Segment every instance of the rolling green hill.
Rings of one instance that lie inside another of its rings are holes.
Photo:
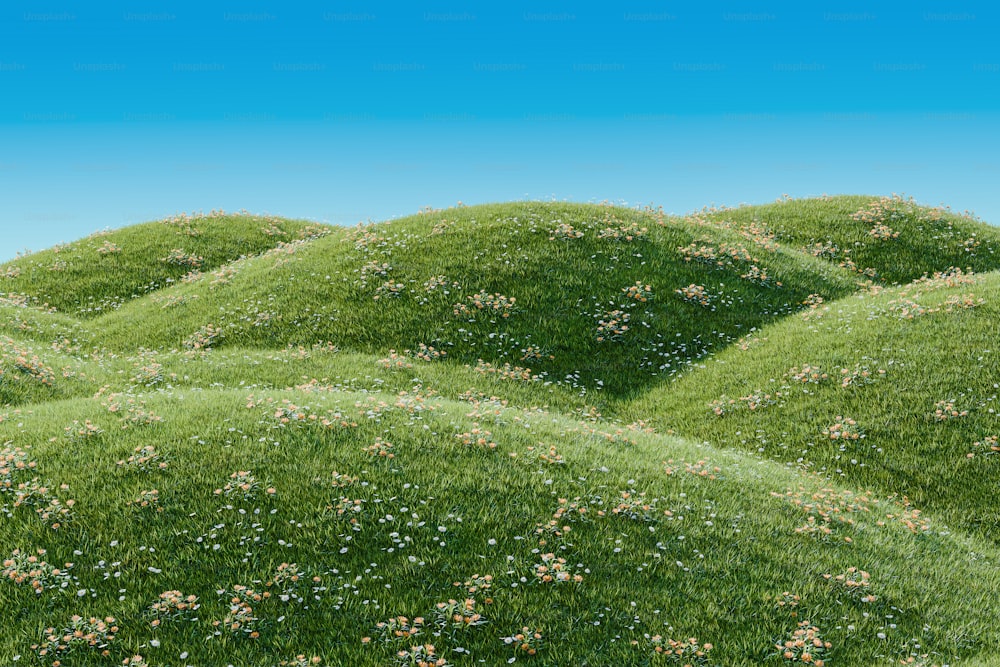
[[[1000,506],[996,501],[998,358],[995,329],[1000,307],[1000,234],[982,222],[894,197],[826,197],[672,217],[652,209],[530,202],[455,208],[349,229],[244,215],[186,216],[105,233],[0,266],[0,664],[51,665],[597,665],[1000,665]]]
[[[725,350],[697,372],[639,398],[627,412],[641,414],[679,432],[720,445],[754,451],[788,464],[834,476],[853,486],[907,495],[917,506],[936,512],[952,526],[1000,541],[1000,507],[995,484],[1000,447],[993,448],[1000,430],[997,414],[1000,391],[1000,351],[995,324],[1000,320],[1000,273],[978,275],[951,274],[886,291],[876,296],[867,294],[816,307],[763,330],[754,344]],[[831,439],[837,421],[855,420],[854,436]]]
[[[95,317],[120,307],[123,303],[169,286],[185,277],[213,271],[245,255],[253,255],[298,239],[312,238],[329,232],[329,227],[271,217],[213,212],[209,214],[181,215],[169,219],[112,230],[99,231],[84,239],[25,256],[3,265],[1,291],[26,296],[28,303],[45,305],[66,313],[87,318]]]

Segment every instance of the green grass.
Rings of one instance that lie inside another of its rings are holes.
[[[0,664],[116,665],[138,654],[146,665],[275,665],[314,655],[327,665],[411,665],[396,653],[429,643],[448,664],[682,665],[655,651],[657,642],[695,638],[707,655],[685,661],[709,665],[792,665],[777,649],[806,620],[831,647],[813,655],[829,665],[1000,664],[998,509],[995,497],[998,363],[994,329],[1000,301],[996,229],[947,212],[886,200],[882,216],[899,238],[875,240],[852,215],[874,198],[836,196],[681,217],[605,206],[523,203],[451,209],[349,230],[251,216],[198,216],[121,230],[0,265],[0,556],[6,576],[0,581]],[[65,651],[42,652],[49,633],[59,640],[75,617],[114,617],[115,637]],[[158,619],[149,609],[165,592],[197,596],[198,609]],[[473,624],[459,629],[437,615],[437,604],[472,599]],[[809,250],[816,241],[850,248],[863,274]],[[386,638],[379,624],[400,616],[426,621],[412,638]],[[205,258],[201,276],[160,260],[179,247]],[[823,435],[838,415],[853,418],[865,437],[838,441]],[[881,291],[881,287],[956,266],[978,272]],[[836,377],[815,383],[794,381],[788,370],[811,364]],[[511,638],[527,626],[542,634],[536,655],[527,655]],[[628,329],[618,334],[597,329],[611,309],[629,314]],[[876,381],[841,388],[840,370],[864,367]],[[469,298],[482,291],[507,297],[498,311],[479,310]],[[249,590],[252,621],[234,629],[228,625]],[[569,582],[543,581],[539,575],[561,557]],[[936,421],[938,400],[969,414]],[[675,293],[690,285],[704,286],[705,304]],[[23,560],[41,548],[46,566]],[[622,292],[639,282],[641,301]]]
[[[95,317],[119,307],[124,303],[168,286],[194,271],[211,272],[245,255],[254,255],[283,243],[325,232],[328,228],[304,222],[239,214],[214,214],[195,216],[180,215],[167,220],[136,225],[116,230],[99,231],[84,239],[25,256],[4,264],[3,292],[28,296],[31,304],[43,304],[67,313],[88,318]]]
[[[778,242],[820,256],[834,264],[843,265],[849,260],[855,264],[853,270],[866,279],[873,273],[877,282],[902,284],[918,278],[924,273],[953,266],[981,271],[995,270],[1000,259],[1000,237],[995,228],[946,209],[921,207],[909,199],[894,195],[890,197],[847,196],[783,201],[768,205],[729,209],[708,214],[709,220],[737,225],[758,224],[773,232]],[[877,224],[886,225],[888,234],[878,238],[870,233]]]
[[[759,342],[745,350],[733,347],[713,358],[703,369],[637,400],[626,412],[651,418],[662,426],[719,445],[757,452],[778,461],[833,476],[854,487],[907,495],[918,507],[932,511],[952,527],[1000,541],[1000,502],[995,491],[1000,451],[992,452],[987,439],[999,434],[997,421],[1000,357],[995,326],[1000,316],[1000,274],[992,273],[966,279],[968,283],[952,287],[925,284],[889,290],[879,295],[850,298],[789,319],[761,332]],[[854,419],[865,436],[860,440],[832,440],[821,433],[840,416]],[[867,386],[842,387],[842,371],[867,366],[874,382]],[[792,380],[807,364],[830,377],[816,382]],[[952,402],[960,416],[941,420],[935,416],[939,402]],[[969,309],[951,303],[967,295],[984,302]],[[772,395],[753,410],[744,398],[765,393]],[[908,319],[902,309],[914,309],[907,301],[921,305],[926,312]],[[713,413],[712,402],[724,403],[722,416]]]
[[[214,347],[280,347],[328,341],[341,348],[368,353],[419,349],[422,343],[447,353],[447,359],[475,366],[478,360],[527,368],[540,379],[619,396],[668,377],[700,355],[801,307],[800,302],[812,292],[831,298],[848,294],[855,283],[847,272],[800,253],[760,248],[731,230],[606,206],[522,204],[451,209],[438,215],[422,215],[351,231],[341,230],[309,243],[230,265],[232,273],[225,285],[206,277],[135,300],[90,322],[95,344],[123,352],[141,347],[179,350],[199,330],[210,324],[220,333]],[[738,260],[720,268],[683,260],[679,249],[692,243],[741,245],[783,287],[765,286],[740,278],[754,262]],[[674,290],[702,282],[725,306],[709,310],[683,301]],[[483,291],[513,299],[510,314],[477,309],[469,298]],[[628,315],[627,332],[598,341],[600,320],[622,319],[608,314],[614,310]],[[631,225],[647,230],[644,238],[629,242],[597,238],[606,229],[616,231]],[[629,298],[623,291],[639,282],[653,289],[645,303]],[[559,224],[573,225],[584,237],[549,240]],[[624,377],[616,371],[640,357],[638,371]],[[379,292],[386,281],[400,286],[398,294]],[[455,315],[455,304],[469,306],[473,312]],[[389,265],[384,276],[364,267]],[[427,284],[444,276],[442,285]],[[141,330],[128,324],[143,321]]]

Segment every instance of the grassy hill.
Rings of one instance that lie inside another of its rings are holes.
[[[995,228],[945,208],[924,207],[899,195],[885,197],[846,196],[796,200],[780,200],[774,204],[708,212],[704,216],[708,221],[738,226],[759,225],[771,231],[778,242],[825,260],[880,283],[907,283],[927,273],[953,266],[981,271],[996,270],[1000,246]]]
[[[43,304],[63,312],[87,318],[95,317],[120,307],[123,303],[169,286],[185,277],[213,271],[245,255],[254,255],[285,243],[328,233],[329,227],[303,222],[270,217],[213,212],[209,214],[181,215],[169,219],[112,230],[99,231],[84,239],[25,256],[3,265],[0,291],[21,295],[31,304]]]
[[[224,281],[208,276],[131,303],[93,322],[96,339],[113,350],[193,346],[197,332],[211,326],[213,346],[280,347],[328,341],[339,347],[368,353],[409,350],[414,354],[424,345],[445,353],[449,360],[475,365],[479,360],[527,376],[619,394],[673,373],[699,355],[798,308],[808,293],[819,293],[831,298],[849,293],[854,283],[848,272],[802,254],[758,245],[737,231],[634,211],[582,205],[526,203],[463,208],[347,230],[232,265]],[[705,297],[733,307],[706,310],[675,292],[704,282]],[[625,379],[616,370],[638,362],[638,370]],[[150,324],[139,331],[126,323],[139,319]],[[704,255],[685,260],[692,247]]]
[[[644,395],[626,410],[679,432],[724,446],[754,451],[781,462],[831,475],[855,487],[904,494],[919,507],[936,512],[952,526],[1000,541],[1000,504],[994,486],[1000,450],[996,445],[1000,357],[995,326],[1000,316],[1000,273],[978,275],[951,274],[874,294],[865,294],[813,308],[762,331],[755,344],[728,349],[682,380]],[[832,438],[837,421],[856,421],[847,437]]]
[[[0,611],[0,664],[56,665],[340,665],[670,665],[998,665],[1000,638],[998,509],[995,498],[997,367],[994,329],[1000,285],[997,230],[974,220],[896,198],[835,197],[670,217],[656,210],[529,202],[450,209],[347,230],[244,215],[184,217],[120,230],[0,265]]]

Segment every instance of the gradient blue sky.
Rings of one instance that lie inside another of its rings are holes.
[[[904,192],[922,202],[973,210],[989,222],[1000,223],[1000,6],[981,2],[844,3],[627,1],[620,3],[407,3],[311,2],[4,2],[0,14],[0,260],[99,230],[154,219],[182,211],[240,209],[347,224],[414,213],[421,207],[530,198],[656,203],[678,214],[712,204],[762,203],[783,195]]]

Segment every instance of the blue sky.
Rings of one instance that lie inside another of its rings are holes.
[[[971,209],[988,221],[1000,223],[1000,7],[978,3],[627,2],[394,3],[134,2],[5,2],[0,13],[0,260],[89,233],[186,211],[238,208],[344,224],[410,214],[422,207],[528,198],[654,203],[678,214],[710,204],[762,203],[783,195],[903,192],[924,203]]]

